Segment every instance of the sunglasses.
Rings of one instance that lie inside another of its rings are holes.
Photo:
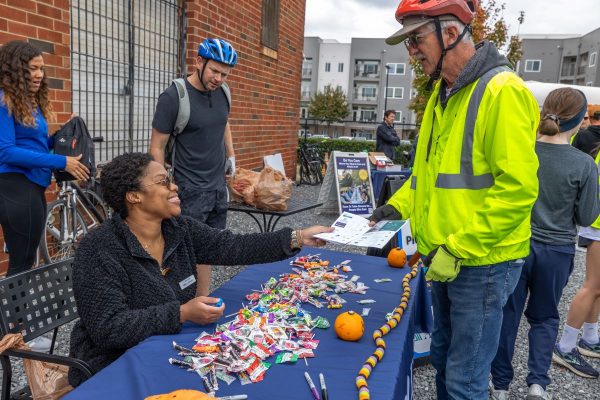
[[[170,187],[174,182],[173,178],[171,176],[167,175],[162,179],[158,181],[151,183],[142,185],[142,187],[145,187],[157,184],[157,185],[161,185],[167,188],[171,188]]]
[[[408,35],[406,39],[405,38],[404,43],[407,49],[416,48],[421,44],[423,43],[425,37],[430,34],[436,31],[436,29],[434,28],[427,31],[416,34],[412,34]]]

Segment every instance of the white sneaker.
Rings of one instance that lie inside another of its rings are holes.
[[[509,391],[507,390],[496,390],[493,385],[491,379],[489,380],[488,389],[491,400],[509,400]]]
[[[536,384],[532,384],[529,388],[528,393],[526,397],[526,400],[549,400],[552,398],[551,397],[540,385]]]
[[[44,336],[40,336],[28,342],[27,343],[29,347],[30,347],[32,351],[41,352],[48,352],[50,351],[52,340]]]

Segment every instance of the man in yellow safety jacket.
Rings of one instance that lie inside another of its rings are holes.
[[[411,56],[420,62],[432,83],[439,78],[424,113],[412,177],[384,206],[375,209],[371,220],[410,218],[412,232],[429,268],[427,277],[432,280],[432,295],[434,315],[431,350],[432,362],[437,371],[436,379],[438,399],[488,399],[487,388],[490,366],[497,349],[502,319],[502,309],[518,280],[523,262],[529,252],[530,214],[538,192],[537,170],[538,163],[535,151],[536,130],[539,122],[539,108],[534,98],[518,76],[512,72],[507,61],[489,41],[473,44],[469,25],[475,15],[477,0],[402,0],[396,12],[396,18],[404,27],[386,40],[388,44],[405,43]]]

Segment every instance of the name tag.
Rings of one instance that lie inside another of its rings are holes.
[[[183,290],[185,289],[197,281],[194,275],[190,275],[190,276],[179,282],[179,285],[182,291]]]

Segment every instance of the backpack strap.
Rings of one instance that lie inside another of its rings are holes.
[[[179,105],[178,112],[175,125],[172,134],[176,136],[181,133],[186,126],[189,120],[190,114],[190,102],[189,95],[187,91],[185,82],[184,78],[177,78],[172,81],[175,85],[177,90],[179,101]]]

